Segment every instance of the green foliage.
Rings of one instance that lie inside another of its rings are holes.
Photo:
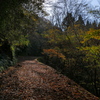
[[[14,0],[4,0],[6,1],[1,1],[0,4],[0,9],[3,9],[0,12],[0,14],[3,14],[1,15],[0,16],[0,50],[1,48],[0,53],[3,52],[3,53],[6,51],[2,51],[2,47],[4,47],[3,44],[6,48],[9,44],[9,50],[11,50],[12,54],[8,57],[12,57],[10,58],[15,61],[14,58],[15,60],[15,56],[16,46],[17,48],[20,47],[24,45],[26,46],[30,43],[29,42],[28,38],[29,34],[28,30],[32,27],[33,24],[30,23],[32,23],[36,24],[37,18],[38,17],[37,13],[42,12],[43,12],[42,7],[42,2],[43,4],[44,0],[37,0],[33,1],[29,0],[20,0],[22,1]],[[5,41],[7,41],[8,45],[5,45],[5,44]],[[34,9],[34,11],[32,12],[29,10]],[[30,5],[32,4],[33,6]],[[29,8],[32,7],[31,9]]]
[[[89,31],[88,32],[84,37],[84,40],[82,42],[84,45],[84,47],[81,47],[80,50],[85,52],[86,56],[85,59],[86,61],[92,63],[90,64],[93,68],[93,66],[98,67],[96,66],[100,67],[100,30],[89,29],[91,30]]]
[[[98,97],[99,93],[98,89],[100,84],[98,86],[98,84],[100,80],[100,76],[99,75],[100,71],[97,70],[100,69],[100,29],[91,29],[86,33],[88,34],[84,35],[83,40],[81,43],[83,43],[83,46],[79,48],[83,53],[84,51],[85,57],[83,59],[86,64],[85,67],[88,69],[89,77],[91,77],[91,82],[90,80],[89,85],[92,81],[92,87],[94,88],[94,92]],[[90,70],[92,71],[89,71]]]
[[[13,63],[10,59],[10,58],[5,55],[0,55],[0,72],[1,72],[10,66],[14,64]]]
[[[84,40],[82,41],[82,43],[88,43],[88,42],[91,43],[91,46],[93,44],[97,45],[97,42],[99,45],[100,41],[99,41],[100,40],[100,29],[91,29],[87,32],[87,34],[84,36]],[[93,41],[94,40],[94,41]],[[93,43],[94,42],[94,43]]]

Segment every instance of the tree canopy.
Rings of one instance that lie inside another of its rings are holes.
[[[4,0],[0,1],[0,43],[1,47],[0,48],[2,49],[2,45],[3,46],[9,47],[4,50],[4,52],[5,53],[8,49],[13,53],[10,53],[10,56],[8,52],[7,56],[8,55],[9,56],[13,59],[14,54],[16,46],[25,45],[29,44],[28,43],[27,37],[28,33],[27,29],[29,28],[29,23],[30,25],[31,19],[33,22],[34,24],[35,20],[34,16],[40,12],[43,12],[42,7],[42,3],[45,1],[41,0],[37,0],[33,1],[29,0],[20,0],[22,1],[16,0],[6,0],[2,1]],[[31,9],[33,9],[35,9],[32,12],[31,11]],[[32,20],[32,16],[33,16],[33,20]],[[1,50],[0,51],[3,52],[3,50]],[[32,8],[30,9],[30,7]]]

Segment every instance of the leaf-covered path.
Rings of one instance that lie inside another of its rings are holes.
[[[87,91],[71,80],[65,76],[62,76],[64,75],[58,73],[57,71],[50,67],[37,61],[36,59],[26,60],[21,63],[15,67],[10,67],[7,71],[3,72],[0,76],[0,100],[99,100],[99,99]]]

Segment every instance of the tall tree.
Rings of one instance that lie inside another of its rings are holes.
[[[67,15],[64,19],[63,21],[63,25],[66,27],[73,26],[75,21],[75,19],[72,15],[72,13],[67,13]]]

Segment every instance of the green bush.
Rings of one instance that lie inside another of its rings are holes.
[[[0,55],[0,72],[1,72],[10,66],[13,65],[13,61],[9,60],[11,59],[5,55]]]

